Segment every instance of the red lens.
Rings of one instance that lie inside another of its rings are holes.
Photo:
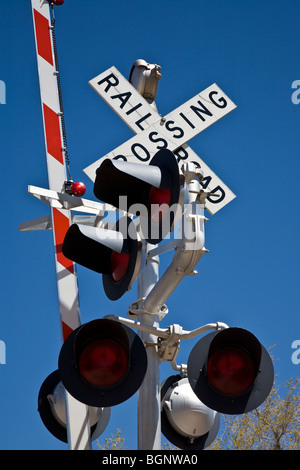
[[[162,220],[168,211],[170,203],[171,195],[171,191],[168,189],[157,188],[152,186],[150,191],[149,198],[149,208],[151,213],[151,217],[154,222],[158,222]],[[165,205],[162,207],[160,206]]]
[[[212,353],[208,360],[207,369],[207,378],[212,387],[222,394],[231,395],[237,395],[246,392],[253,383],[256,377],[256,369],[253,361],[247,352],[238,347],[227,346],[219,349]]]
[[[130,257],[130,255],[125,253],[120,253],[113,251],[112,250],[111,261],[111,274],[113,278],[116,282],[121,280],[126,273],[128,268]]]
[[[79,358],[78,364],[79,372],[83,379],[90,384],[97,387],[107,387],[116,385],[125,375],[128,369],[128,355],[122,345],[118,342],[109,338],[100,338],[89,343],[82,352]]]
[[[74,182],[73,184],[72,182],[71,189],[72,193],[76,196],[82,196],[84,195],[86,191],[86,187],[85,187],[84,183],[80,182]]]

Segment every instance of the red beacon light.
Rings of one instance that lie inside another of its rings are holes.
[[[64,2],[64,0],[52,0],[52,2],[53,4],[58,6],[63,4]]]
[[[64,182],[64,191],[68,194],[72,196],[75,196],[80,197],[84,195],[86,191],[86,187],[84,183],[78,181],[76,182],[71,181],[73,180],[69,180]]]
[[[71,184],[71,191],[74,196],[78,196],[80,197],[84,195],[86,191],[86,187],[84,183],[80,182],[75,182]]]

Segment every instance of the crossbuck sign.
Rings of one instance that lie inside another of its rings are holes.
[[[201,183],[203,188],[213,193],[214,197],[208,197],[206,201],[206,208],[212,215],[235,198],[234,194],[212,171],[187,144],[187,142],[215,122],[237,107],[222,91],[215,83],[170,113],[163,117],[154,109],[115,67],[112,67],[88,82],[92,87],[137,135],[136,135],[83,170],[93,182],[98,168],[104,158],[108,158],[147,164],[158,150],[167,148],[175,154],[179,165],[184,162],[192,162],[203,170],[204,177]]]

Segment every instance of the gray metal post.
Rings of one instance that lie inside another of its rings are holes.
[[[160,406],[160,364],[156,345],[157,341],[157,337],[148,333],[140,331],[139,334],[146,347],[148,362],[147,371],[143,382],[138,392],[138,450],[161,450],[161,429]],[[159,276],[159,260],[157,256],[147,260],[147,253],[149,246],[148,242],[143,241],[143,255],[141,268],[138,283],[138,298],[146,297],[158,280]],[[139,320],[142,324],[157,327],[159,326],[159,319],[158,315],[151,315],[144,313],[139,313]]]

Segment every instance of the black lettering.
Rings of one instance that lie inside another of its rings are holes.
[[[202,115],[202,113],[208,115],[208,116],[212,116],[212,113],[202,104],[200,100],[197,101],[197,102],[201,107],[202,108],[198,108],[195,106],[190,106],[191,110],[195,112],[200,118],[204,123],[205,119]]]
[[[100,85],[105,82],[107,82],[107,85],[104,91],[107,92],[110,88],[112,86],[114,87],[118,85],[119,84],[119,80],[118,79],[115,75],[111,73],[111,74],[106,77],[98,82],[98,85]],[[114,79],[114,82],[111,82],[111,79]]]
[[[126,92],[118,94],[110,97],[112,98],[110,99],[120,99],[121,103],[120,106],[121,110],[125,105],[132,94],[131,92]]]
[[[135,123],[141,130],[145,130],[144,129],[140,124],[140,123],[149,117],[151,117],[151,113],[148,113],[137,121]]]
[[[163,145],[159,146],[157,146],[157,149],[163,149],[167,148],[168,144],[166,140],[160,137],[155,139],[154,136],[154,135],[158,135],[158,132],[154,131],[149,134],[149,140],[155,143],[158,142],[163,142]]]
[[[219,185],[211,191],[210,192],[214,194],[215,193],[219,191],[221,192],[221,194],[219,198],[213,197],[211,198],[210,196],[206,199],[210,201],[210,202],[214,204],[219,203],[225,198],[225,192]]]
[[[195,127],[191,121],[182,113],[179,113],[180,116],[189,124],[192,129],[196,128]]]
[[[120,160],[127,161],[127,158],[123,155],[118,155],[114,157],[113,156],[113,160]]]
[[[179,138],[183,137],[184,133],[184,131],[179,127],[171,127],[170,124],[174,124],[176,122],[172,121],[167,121],[165,124],[166,129],[169,131],[179,131],[179,134],[175,135],[174,133],[173,136],[175,138]]]
[[[204,176],[200,183],[203,189],[206,189],[210,183],[212,179],[212,177],[210,176],[206,176],[205,178]]]
[[[188,157],[188,153],[185,148],[181,146],[174,151],[173,152],[174,154],[177,158],[177,163],[178,163],[182,160],[186,160]],[[180,154],[182,151],[182,155]]]
[[[213,104],[219,108],[225,108],[227,106],[227,102],[224,97],[219,98],[217,103],[212,97],[212,96],[218,94],[218,91],[213,91],[209,93],[209,98]]]
[[[142,103],[139,103],[132,108],[126,112],[126,115],[128,115],[135,111],[140,107],[142,106]]]
[[[136,157],[137,158],[142,161],[148,161],[150,158],[150,154],[148,151],[142,144],[137,143],[132,145],[131,150],[132,152]],[[138,148],[139,148],[145,153],[145,157],[144,158],[140,155],[138,154],[136,150]]]

